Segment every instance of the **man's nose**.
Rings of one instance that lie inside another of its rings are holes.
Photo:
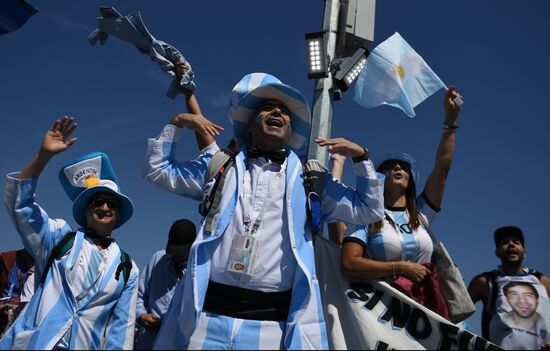
[[[282,110],[278,107],[274,107],[271,112],[272,115],[280,116],[282,114]]]

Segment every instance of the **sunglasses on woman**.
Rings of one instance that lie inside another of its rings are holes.
[[[384,173],[386,171],[391,170],[397,165],[398,165],[404,170],[410,174],[411,170],[410,166],[407,162],[400,160],[394,159],[390,159],[392,160],[387,160],[382,163],[378,168],[378,172]]]

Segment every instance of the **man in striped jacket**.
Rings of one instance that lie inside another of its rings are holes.
[[[66,117],[56,121],[46,134],[38,153],[21,172],[8,174],[5,201],[8,213],[26,248],[34,257],[36,270],[35,293],[19,317],[0,341],[0,349],[132,349],[133,343],[139,269],[111,238],[112,231],[125,223],[132,216],[133,206],[129,198],[122,194],[107,155],[100,153],[87,154],[66,164],[58,174],[65,191],[73,201],[73,216],[81,228],[74,232],[64,219],[52,219],[35,201],[35,191],[39,175],[52,157],[70,147],[77,139],[69,137],[77,126],[72,118]]]
[[[170,192],[199,200],[209,196],[215,187],[216,178],[220,180],[216,206],[211,207],[192,247],[184,283],[179,286],[171,303],[178,304],[177,328],[173,328],[173,343],[168,342],[159,334],[154,348],[224,349],[228,347],[236,349],[328,349],[327,336],[319,287],[315,272],[311,230],[307,224],[306,199],[299,155],[303,155],[307,144],[310,122],[309,108],[303,94],[269,74],[253,73],[244,77],[233,90],[228,114],[233,123],[235,138],[241,149],[230,166],[220,168],[225,174],[224,179],[207,176],[209,162],[219,149],[215,142],[203,148],[199,157],[193,161],[178,163],[174,158],[176,144],[183,126],[216,136],[221,129],[199,115],[178,114],[156,139],[150,139],[142,173],[145,179]],[[383,176],[376,173],[365,148],[341,138],[317,141],[334,152],[354,158],[358,189],[349,188],[335,180],[326,171],[321,203],[322,219],[367,224],[379,220],[383,214]]]

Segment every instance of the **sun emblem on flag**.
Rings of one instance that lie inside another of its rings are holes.
[[[403,79],[405,75],[405,70],[401,65],[397,64],[394,69],[396,73],[400,76],[401,79]]]
[[[100,181],[99,178],[92,176],[91,176],[85,179],[85,186],[88,188],[94,187],[100,185]]]

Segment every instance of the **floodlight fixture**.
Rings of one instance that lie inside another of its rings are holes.
[[[334,77],[336,84],[342,91],[346,91],[356,79],[359,75],[363,69],[366,63],[368,52],[365,48],[358,48],[353,56],[345,58],[337,69],[336,73]]]
[[[308,79],[314,79],[327,78],[328,76],[327,54],[324,42],[324,32],[316,32],[312,33],[306,33],[305,36],[306,46],[308,57]]]

